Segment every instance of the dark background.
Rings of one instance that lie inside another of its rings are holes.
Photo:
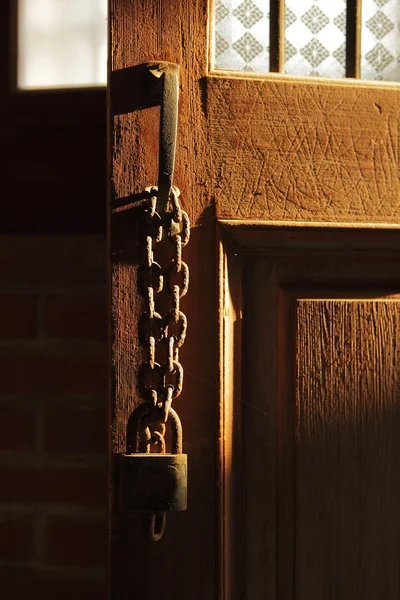
[[[15,91],[16,40],[15,13],[16,0],[1,0],[0,5],[0,141],[1,145],[0,166],[0,491],[0,596],[5,599],[104,600],[107,596],[106,574],[107,554],[107,427],[106,261],[105,238],[106,206],[106,89],[34,92]]]
[[[3,0],[0,4],[0,99],[1,113],[0,130],[2,151],[0,196],[2,209],[0,221],[1,233],[104,233],[105,227],[106,94],[104,88],[57,91],[16,91],[16,0]]]

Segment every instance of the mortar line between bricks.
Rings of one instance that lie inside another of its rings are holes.
[[[67,454],[51,454],[45,453],[36,455],[21,453],[0,452],[0,467],[5,467],[27,469],[62,468],[87,471],[92,470],[100,471],[105,470],[106,466],[107,453],[97,454]]]
[[[105,279],[104,282],[87,283],[78,281],[62,284],[53,284],[45,282],[40,282],[33,284],[25,284],[20,282],[1,284],[0,287],[0,294],[5,295],[33,295],[45,297],[49,295],[66,295],[70,296],[91,295],[97,295],[103,292],[106,296],[107,290]]]
[[[21,571],[21,569],[30,570],[34,571],[35,573],[56,575],[74,578],[81,580],[105,582],[107,576],[106,571],[106,567],[102,568],[70,567],[44,565],[40,563],[32,562],[12,562],[0,561],[0,569],[7,568],[10,572],[15,571]]]
[[[14,339],[0,339],[0,348],[17,352],[33,350],[54,351],[62,350],[63,351],[70,352],[87,353],[88,351],[94,353],[104,354],[107,345],[106,341],[102,341],[82,339],[52,339],[47,338],[43,339],[26,340]]]
[[[55,505],[34,505],[0,504],[0,521],[24,517],[32,520],[38,516],[49,517],[61,517],[91,520],[104,520],[107,516],[107,508],[101,509],[95,507],[85,508],[77,506],[54,504]]]
[[[86,402],[91,407],[97,407],[106,406],[107,398],[107,394],[101,395],[80,394],[60,395],[51,395],[48,397],[44,397],[43,394],[30,394],[0,394],[0,403],[28,405],[35,407],[40,403],[44,406],[52,406],[67,405],[73,408],[78,408],[81,406],[86,406]]]

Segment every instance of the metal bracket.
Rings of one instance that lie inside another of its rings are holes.
[[[156,78],[161,80],[162,85],[161,96],[160,129],[159,160],[158,187],[157,211],[161,213],[166,211],[172,184],[175,163],[178,117],[179,83],[179,65],[168,62],[151,62],[146,65],[150,73]]]

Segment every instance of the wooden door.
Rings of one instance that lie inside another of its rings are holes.
[[[110,599],[264,600],[393,599],[400,598],[400,462],[399,329],[400,325],[399,220],[399,88],[358,82],[305,81],[280,75],[255,76],[212,72],[209,66],[209,2],[205,0],[111,0],[110,126],[110,259],[111,321],[111,547]],[[165,535],[159,543],[151,542],[140,518],[122,518],[118,500],[119,454],[125,452],[128,417],[142,400],[137,390],[138,368],[145,357],[136,328],[144,303],[137,291],[137,272],[144,255],[140,233],[141,191],[157,181],[158,143],[158,108],[144,108],[139,64],[166,59],[182,66],[175,178],[192,223],[192,238],[184,253],[191,270],[190,293],[181,301],[189,322],[187,340],[180,354],[185,373],[184,392],[173,404],[182,420],[189,463],[188,511],[169,515]]]

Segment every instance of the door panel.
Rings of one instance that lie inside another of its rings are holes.
[[[277,75],[262,77],[210,73],[208,62],[209,0],[111,0],[109,253],[112,322],[110,427],[111,479],[111,600],[130,600],[135,597],[183,600],[278,600],[356,597],[353,584],[365,595],[363,574],[376,596],[385,600],[399,597],[394,577],[398,557],[398,518],[392,512],[399,499],[399,458],[393,439],[400,426],[393,386],[399,368],[392,340],[398,335],[399,271],[398,88],[357,83],[309,82]],[[158,545],[152,542],[140,519],[126,519],[120,514],[118,499],[118,457],[125,451],[128,416],[143,400],[138,390],[138,367],[146,358],[136,327],[145,306],[137,288],[137,272],[145,257],[141,230],[144,187],[157,183],[159,112],[145,96],[139,64],[159,60],[177,62],[181,68],[178,138],[174,183],[179,187],[192,224],[192,238],[184,253],[192,274],[189,292],[181,301],[188,318],[188,334],[180,357],[185,371],[184,391],[173,405],[182,418],[184,451],[188,452],[188,511],[168,517],[166,533]],[[383,568],[367,570],[367,563],[374,561]],[[375,483],[374,493],[367,493],[368,482]],[[349,579],[350,567],[357,570],[354,580]]]
[[[400,502],[400,453],[398,441],[400,422],[399,384],[400,366],[400,300],[306,300],[296,301],[296,396],[295,450],[296,462],[295,485],[295,558],[296,598],[380,598],[394,599],[399,597],[400,522],[397,508]]]
[[[287,234],[284,253],[271,246],[269,254],[266,242],[260,255],[247,255],[244,268],[246,273],[243,298],[244,382],[240,399],[233,399],[233,420],[242,423],[235,453],[242,458],[233,462],[232,471],[239,470],[243,485],[244,501],[232,486],[232,474],[224,479],[232,504],[244,516],[231,523],[232,528],[243,521],[244,551],[238,563],[232,562],[230,573],[246,599],[304,599],[399,598],[400,522],[396,509],[400,501],[400,451],[396,441],[400,425],[399,383],[400,377],[400,279],[395,254],[375,250],[341,251],[340,247],[349,242],[348,234],[343,234],[341,244],[329,251],[316,247],[313,251],[299,247],[298,238],[294,249]],[[239,598],[228,573],[226,582],[227,598]],[[243,566],[241,578],[236,573],[239,563]],[[302,232],[306,243],[309,233]]]

